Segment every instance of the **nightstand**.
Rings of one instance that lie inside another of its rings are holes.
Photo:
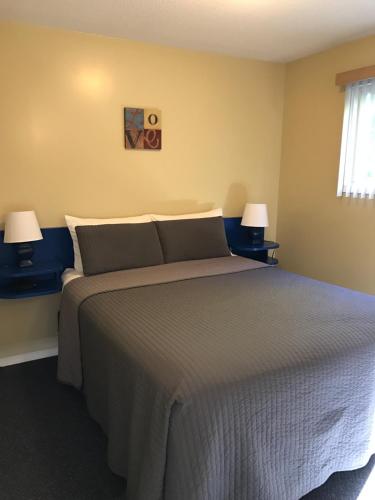
[[[63,269],[62,265],[59,261],[53,260],[36,263],[32,266],[25,268],[20,268],[15,265],[9,265],[0,267],[0,299],[15,299],[31,297],[57,293],[61,290],[61,276]]]
[[[268,251],[273,250],[279,248],[279,243],[265,240],[262,245],[251,245],[250,243],[246,243],[242,238],[242,242],[236,242],[231,244],[231,251],[235,254],[244,257],[249,258],[266,263],[270,265],[278,265],[278,259],[268,256]]]

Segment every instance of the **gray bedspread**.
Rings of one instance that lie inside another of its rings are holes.
[[[100,424],[108,436],[108,461],[113,471],[127,477],[127,500],[294,500],[323,483],[332,472],[362,467],[375,451],[375,297],[332,286],[237,257],[170,264],[73,280],[64,290],[61,309],[59,340],[59,379],[80,388],[82,381],[90,413]]]

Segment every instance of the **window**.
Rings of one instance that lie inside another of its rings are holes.
[[[342,137],[339,176],[337,196],[348,196],[366,198],[375,198],[375,78],[365,80],[347,84]]]

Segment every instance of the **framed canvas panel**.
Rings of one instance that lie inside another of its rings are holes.
[[[124,110],[125,134],[125,149],[151,150],[161,150],[162,144],[161,111],[154,108],[134,108],[126,107]]]

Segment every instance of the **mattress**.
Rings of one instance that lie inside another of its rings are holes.
[[[296,500],[321,484],[335,471],[363,467],[375,450],[375,298],[309,279],[239,257],[226,257],[204,261],[192,261],[114,273],[71,281],[64,289],[61,310],[59,340],[59,379],[83,389],[90,413],[108,435],[108,462],[113,471],[127,478],[127,499],[134,500]]]
[[[61,278],[63,289],[71,280],[76,279],[84,276],[83,273],[82,273],[78,271],[73,268],[66,268],[62,274]]]

